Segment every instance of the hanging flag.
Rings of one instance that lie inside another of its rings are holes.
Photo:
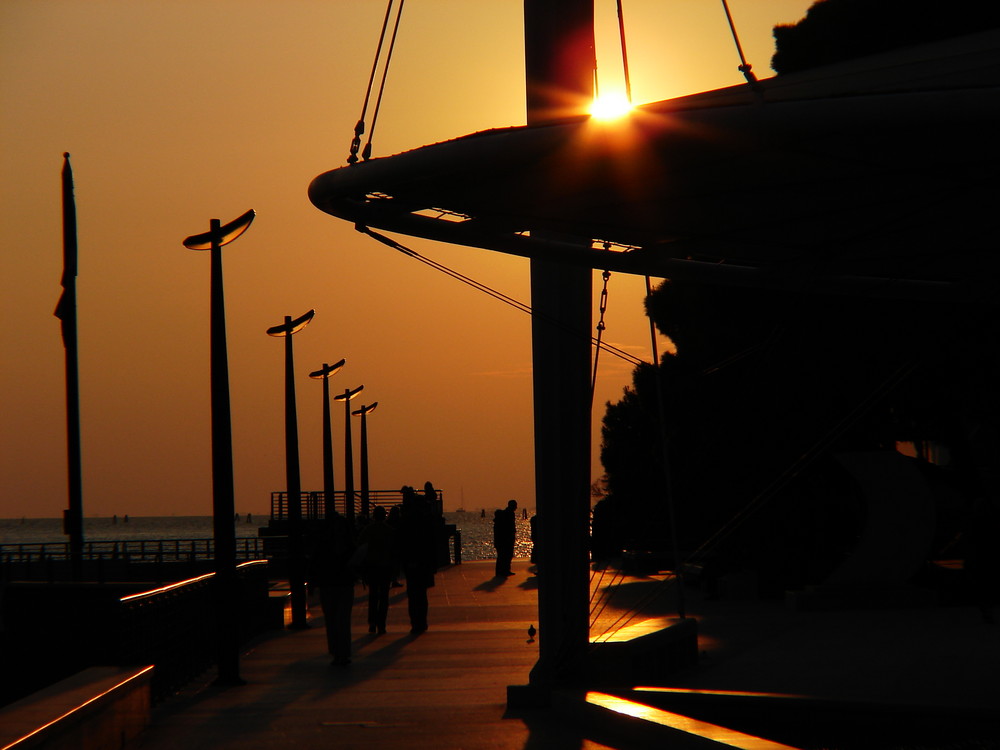
[[[62,174],[64,269],[62,279],[63,292],[54,314],[60,319],[65,356],[66,382],[68,482],[68,507],[64,515],[64,532],[69,536],[71,568],[74,581],[82,577],[83,541],[82,477],[77,321],[76,279],[77,275],[77,230],[72,171],[69,160],[69,153],[64,153],[64,164]]]
[[[61,283],[63,291],[54,313],[61,322],[62,336],[64,347],[69,347],[71,340],[75,345],[76,327],[76,293],[77,259],[78,254],[75,200],[72,170],[69,159],[70,154],[65,152],[62,173],[63,242],[64,265]]]

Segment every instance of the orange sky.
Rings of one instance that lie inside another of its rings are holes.
[[[0,262],[2,319],[0,517],[57,517],[67,505],[63,356],[55,308],[62,263],[59,174],[64,150],[73,153],[79,227],[79,312],[85,515],[210,515],[211,509],[208,353],[208,255],[183,249],[181,239],[254,208],[259,216],[248,232],[224,251],[237,511],[266,514],[271,490],[284,488],[282,341],[265,335],[265,329],[315,307],[316,318],[295,340],[303,489],[321,489],[320,427],[321,387],[307,372],[346,357],[348,365],[330,381],[334,391],[365,384],[359,403],[380,402],[370,419],[372,487],[389,489],[430,480],[445,491],[446,507],[495,508],[512,497],[533,508],[529,317],[356,233],[350,226],[316,210],[305,197],[311,178],[344,163],[360,109],[385,6],[373,0],[145,0],[6,0],[0,4]],[[374,140],[376,157],[488,128],[524,123],[521,2],[512,1],[424,0],[407,3]],[[624,0],[634,98],[637,104],[742,82],[737,56],[719,0]],[[527,261],[484,251],[400,238],[418,251],[523,301],[529,301]],[[729,0],[747,56],[760,77],[770,76],[771,26],[799,20],[812,0]],[[643,279],[616,274],[611,281],[605,340],[648,360],[650,343],[641,305]],[[615,2],[597,0],[598,52],[602,91],[621,85]],[[594,415],[595,477],[602,406],[631,381],[628,364],[603,355]],[[342,487],[343,415],[334,417],[337,486]]]

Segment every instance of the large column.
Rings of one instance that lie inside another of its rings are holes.
[[[538,517],[539,545],[538,552],[539,660],[531,672],[531,686],[542,688],[573,680],[585,656],[589,637],[589,555],[588,551],[591,424],[590,378],[591,344],[592,270],[533,259],[530,267],[531,281],[536,509]],[[525,0],[526,105],[529,126],[586,112],[592,99],[594,65],[593,0]],[[589,245],[589,238],[561,238]]]

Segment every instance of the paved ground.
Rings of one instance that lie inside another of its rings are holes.
[[[387,635],[368,635],[363,595],[355,603],[354,663],[345,668],[330,668],[321,619],[307,631],[287,631],[262,642],[241,660],[241,674],[248,684],[233,689],[199,684],[159,707],[141,745],[144,750],[215,748],[394,748],[449,750],[453,748],[600,748],[568,736],[565,724],[539,716],[524,719],[507,715],[506,686],[525,684],[538,655],[538,641],[529,642],[528,627],[537,623],[535,581],[524,562],[515,561],[516,576],[500,581],[493,579],[493,561],[465,563],[438,573],[436,586],[430,591],[430,630],[417,636],[410,635],[404,588],[392,590]],[[309,612],[319,618],[318,607]]]
[[[440,572],[430,598],[430,630],[418,636],[409,635],[404,589],[393,590],[387,635],[368,635],[362,597],[355,608],[354,663],[347,668],[330,668],[320,618],[310,630],[281,632],[257,645],[240,662],[246,686],[222,689],[200,682],[157,708],[142,744],[143,750],[217,748],[401,748],[529,750],[556,748],[592,750],[609,746],[585,738],[583,728],[548,711],[511,712],[506,707],[506,686],[526,684],[539,650],[526,631],[536,618],[535,580],[525,561],[515,562],[516,576],[500,581],[494,579],[492,562],[470,562]],[[985,625],[971,607],[901,609],[823,613],[794,612],[781,602],[707,601],[688,591],[686,609],[699,622],[701,664],[670,679],[673,685],[699,689],[795,692],[824,698],[903,703],[909,705],[972,707],[996,711],[1000,701],[996,687],[1000,664],[1000,627]],[[676,593],[653,578],[616,580],[596,575],[593,584],[599,591],[619,582],[601,615],[602,624],[615,622],[632,605],[643,600],[649,615],[673,615]],[[638,745],[614,742],[621,749]]]

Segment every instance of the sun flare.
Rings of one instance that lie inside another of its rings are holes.
[[[611,120],[623,117],[631,111],[632,107],[625,94],[621,92],[612,92],[598,96],[595,98],[591,106],[590,111],[591,116],[600,120]]]

